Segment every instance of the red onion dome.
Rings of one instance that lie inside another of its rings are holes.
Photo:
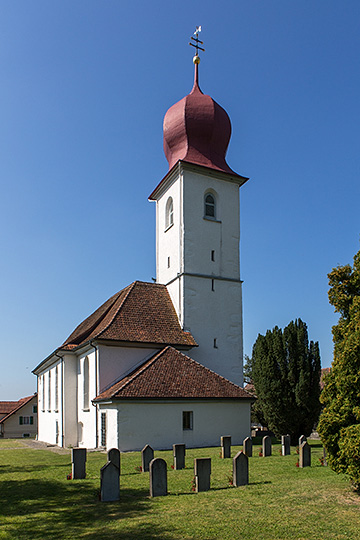
[[[233,173],[226,161],[225,157],[231,134],[231,123],[228,115],[224,109],[209,96],[202,93],[199,86],[198,77],[198,63],[195,63],[195,75],[193,88],[189,94],[170,108],[165,115],[163,128],[164,136],[164,151],[169,164],[169,170],[180,160],[227,172]]]

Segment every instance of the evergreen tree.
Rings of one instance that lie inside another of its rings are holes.
[[[360,490],[360,251],[355,255],[353,267],[349,265],[335,268],[328,275],[330,288],[329,293],[329,301],[340,315],[338,324],[333,327],[334,358],[330,373],[326,378],[325,385],[321,398],[324,408],[320,418],[318,429],[328,453],[328,461],[334,471],[348,474],[356,489]]]
[[[306,323],[298,319],[289,324],[283,331],[276,326],[272,331],[268,330],[265,336],[259,334],[253,348],[252,358],[250,363],[252,380],[255,387],[257,399],[256,408],[260,411],[267,425],[276,435],[289,434],[294,444],[301,435],[309,436],[320,412],[320,356],[318,343],[309,342]]]

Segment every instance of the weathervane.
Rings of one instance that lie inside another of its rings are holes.
[[[196,48],[196,54],[193,59],[193,61],[196,65],[200,62],[200,58],[198,54],[199,49],[200,50],[205,52],[205,49],[199,46],[199,44],[203,45],[203,41],[198,40],[199,33],[201,32],[201,26],[196,26],[196,29],[193,35],[196,37],[191,36],[190,40],[191,39],[196,43],[190,42],[188,44]]]

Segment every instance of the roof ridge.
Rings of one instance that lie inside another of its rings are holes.
[[[125,388],[131,383],[139,376],[145,372],[157,359],[157,357],[161,356],[167,349],[172,349],[177,350],[172,347],[168,345],[165,348],[158,351],[151,357],[147,360],[140,366],[134,369],[133,374],[127,375],[128,379],[123,385],[119,387],[116,391],[117,392],[124,389]]]
[[[116,315],[117,315],[127,299],[130,293],[134,288],[137,281],[135,281],[120,291],[119,294],[127,288],[128,288],[128,290],[120,304],[116,310],[113,316],[103,330],[94,336],[95,337],[97,338],[108,329],[114,320]],[[114,303],[111,307],[113,307],[116,302],[118,299],[118,297]],[[106,314],[108,314],[110,310],[111,309],[109,309]],[[101,319],[104,320],[105,316]]]

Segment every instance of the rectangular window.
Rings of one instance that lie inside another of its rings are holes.
[[[215,259],[215,250],[212,250],[211,253],[211,261],[213,261],[214,263]]]
[[[192,430],[193,428],[193,411],[183,411],[183,430]]]
[[[167,267],[170,268],[170,257],[168,257],[167,260]]]
[[[211,281],[211,285],[212,291],[215,291],[215,281],[213,278]]]
[[[41,376],[42,392],[42,411],[45,411],[45,375],[43,375]]]
[[[48,376],[48,412],[52,411],[51,410],[51,372],[49,369]]]
[[[106,447],[106,413],[101,413],[101,446]]]
[[[37,405],[34,405],[33,408],[33,413],[35,413],[36,415],[37,411]]]
[[[59,381],[58,368],[58,364],[55,369],[55,411],[58,411],[58,393]]]
[[[22,425],[32,425],[33,423],[33,416],[20,416],[19,419],[19,424]]]

